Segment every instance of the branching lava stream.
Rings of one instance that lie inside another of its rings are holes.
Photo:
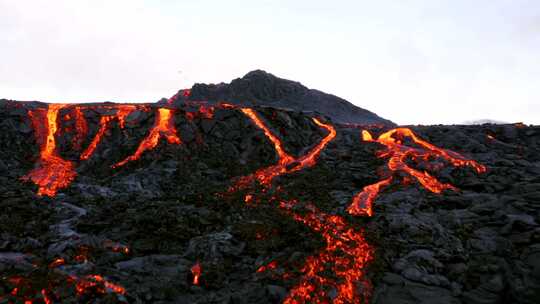
[[[433,158],[441,158],[453,165],[457,167],[463,167],[467,166],[471,167],[478,173],[483,173],[487,171],[486,167],[455,152],[439,148],[419,138],[409,128],[396,128],[382,134],[375,140],[367,130],[362,130],[362,137],[365,142],[378,142],[387,148],[377,155],[381,158],[389,158],[387,166],[389,170],[390,176],[374,184],[366,186],[362,191],[354,196],[351,204],[348,209],[349,213],[355,215],[365,215],[370,216],[373,214],[372,207],[373,202],[382,188],[391,184],[397,172],[403,172],[413,177],[424,187],[428,190],[434,193],[439,193],[445,190],[452,190],[457,191],[456,187],[448,183],[443,183],[431,175],[426,171],[423,172],[410,167],[406,162],[409,159],[418,163],[423,162],[427,162]],[[422,148],[416,148],[407,146],[402,142],[406,138],[410,138],[413,142]]]
[[[55,196],[58,190],[67,187],[76,176],[73,163],[63,159],[58,155],[55,135],[58,129],[58,122],[57,124],[58,112],[66,105],[56,104],[50,104],[47,109],[37,109],[29,112],[29,116],[36,131],[36,140],[41,144],[40,153],[40,159],[38,167],[22,178],[24,180],[30,180],[39,186],[38,195]]]
[[[316,159],[324,148],[334,139],[337,133],[335,129],[332,125],[323,123],[316,118],[313,118],[314,123],[328,131],[328,133],[317,145],[304,155],[296,159],[286,152],[281,141],[264,123],[254,110],[249,108],[241,108],[241,110],[257,127],[263,131],[265,135],[272,143],[279,159],[277,164],[264,168],[258,170],[254,173],[250,175],[242,177],[237,181],[235,185],[228,190],[233,191],[245,188],[252,184],[256,180],[262,185],[266,187],[270,186],[274,178],[280,175],[295,172],[311,166],[315,165]]]
[[[181,144],[181,140],[176,131],[173,119],[173,112],[171,109],[163,108],[158,108],[157,114],[155,123],[149,134],[140,144],[134,154],[113,165],[112,168],[117,168],[122,166],[131,161],[138,160],[145,151],[154,149],[158,145],[160,137],[164,137],[171,144]]]

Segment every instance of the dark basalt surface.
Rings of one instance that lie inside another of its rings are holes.
[[[54,198],[37,197],[35,184],[21,182],[20,178],[31,170],[40,153],[25,107],[13,102],[1,102],[0,107],[0,304],[23,299],[9,295],[13,287],[12,277],[19,276],[33,283],[26,292],[54,286],[67,286],[66,275],[98,274],[126,289],[125,296],[94,291],[79,298],[73,289],[55,287],[63,303],[280,303],[298,280],[298,270],[291,265],[301,265],[305,258],[318,252],[324,243],[319,234],[279,211],[270,199],[272,192],[260,193],[260,189],[249,189],[263,199],[251,205],[244,202],[245,191],[225,194],[234,179],[276,162],[277,157],[271,143],[246,117],[236,110],[217,110],[213,119],[187,120],[181,107],[175,114],[175,125],[185,144],[171,145],[162,140],[157,148],[144,154],[141,159],[114,170],[109,167],[133,152],[154,122],[154,111],[137,113],[133,123],[122,131],[115,123],[90,160],[83,162],[77,160],[79,154],[72,150],[69,131],[57,137],[61,156],[76,162],[77,179]],[[354,194],[380,179],[376,172],[387,162],[374,156],[381,144],[362,142],[359,129],[336,125],[337,136],[322,153],[314,167],[276,178],[275,184],[286,198],[309,202],[324,212],[342,216],[354,227],[363,228],[376,255],[366,271],[374,287],[370,303],[538,303],[540,294],[540,127],[517,125],[443,126],[410,127],[421,137],[439,147],[459,152],[487,166],[488,172],[480,175],[468,168],[445,167],[434,175],[443,181],[452,183],[461,190],[432,194],[415,182],[409,185],[395,185],[381,192],[374,205],[374,216],[370,218],[351,217],[345,211]],[[325,135],[304,113],[256,107],[293,155],[301,154]],[[83,148],[97,131],[100,113],[93,110],[84,110],[90,129]],[[257,272],[258,267],[278,260],[277,272],[293,274],[288,281],[270,272]],[[201,284],[195,287],[190,269],[198,261],[202,267]],[[66,265],[55,268],[47,266],[58,257],[65,258]],[[114,250],[126,246],[130,252]]]
[[[215,102],[224,100],[231,103],[254,106],[266,106],[290,109],[297,111],[316,112],[332,118],[333,121],[343,123],[395,125],[394,123],[367,110],[356,106],[342,98],[303,86],[301,83],[280,78],[261,70],[254,70],[243,77],[232,80],[229,84],[225,83],[215,84],[195,84],[191,89],[190,100],[206,100]]]

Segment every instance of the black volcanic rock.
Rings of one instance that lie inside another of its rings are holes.
[[[223,101],[250,106],[257,105],[291,109],[306,112],[317,112],[331,118],[334,122],[341,123],[364,124],[377,124],[394,125],[391,121],[384,119],[369,111],[356,106],[342,98],[303,86],[301,83],[280,78],[261,70],[254,70],[243,77],[232,80],[230,84],[223,83],[217,84],[196,84],[192,87],[190,99],[195,100]]]
[[[382,145],[361,141],[359,127],[336,126],[337,136],[321,153],[314,166],[276,178],[274,188],[265,191],[255,188],[248,191],[228,192],[235,179],[276,163],[277,155],[271,141],[238,109],[216,109],[212,119],[197,117],[190,119],[183,107],[174,108],[174,124],[183,142],[175,146],[161,139],[156,147],[122,168],[114,169],[110,166],[133,152],[155,122],[155,104],[128,117],[124,130],[113,122],[91,159],[81,161],[70,143],[69,105],[58,116],[57,150],[60,156],[76,163],[77,178],[54,198],[36,196],[36,186],[19,179],[37,165],[40,150],[27,112],[46,105],[0,100],[0,286],[0,303],[23,303],[23,295],[13,291],[19,278],[23,281],[21,292],[37,303],[43,303],[41,289],[51,286],[55,303],[280,303],[299,282],[304,261],[325,249],[325,239],[317,232],[278,209],[275,194],[281,199],[312,203],[315,208],[344,219],[353,230],[364,230],[367,242],[374,250],[372,262],[363,270],[374,287],[369,303],[537,303],[540,294],[540,127],[520,125],[432,126],[411,127],[417,135],[439,147],[462,153],[488,167],[486,174],[478,174],[469,168],[457,168],[447,164],[433,174],[444,182],[452,183],[461,190],[433,194],[416,182],[397,183],[383,190],[374,202],[374,215],[369,218],[353,217],[345,211],[355,193],[379,180],[378,172],[388,161],[376,156]],[[315,125],[310,117],[298,112],[266,107],[254,107],[256,111],[283,142],[283,148],[293,156],[300,156],[327,134]],[[89,288],[83,296],[76,294],[72,280],[94,274],[125,288],[125,295],[117,295],[104,288]],[[98,129],[99,118],[108,112],[86,106],[82,109],[90,130],[82,147],[87,146]],[[192,266],[200,264],[202,270],[198,287],[193,284]],[[260,267],[277,261],[276,270],[259,271]],[[262,199],[248,204],[246,193]],[[292,83],[288,91],[303,90],[301,85]],[[63,265],[50,267],[59,257],[65,261]],[[382,129],[371,127],[372,134],[380,134]],[[269,90],[270,94],[286,94],[281,91]],[[307,209],[298,209],[299,214],[308,213]]]

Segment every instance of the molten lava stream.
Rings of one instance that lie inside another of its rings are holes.
[[[58,190],[67,187],[76,176],[73,163],[63,159],[58,155],[55,135],[59,128],[57,120],[59,111],[66,105],[54,104],[50,104],[46,110],[42,109],[33,110],[28,113],[34,127],[36,139],[40,145],[40,157],[39,166],[26,175],[21,178],[26,181],[30,180],[39,186],[38,195],[55,196]]]
[[[110,123],[114,117],[110,116],[102,116],[100,120],[100,127],[98,131],[92,141],[84,152],[81,154],[80,159],[83,160],[88,160],[94,152],[97,147],[97,146],[105,134],[105,133],[109,127]]]
[[[154,149],[158,145],[160,137],[164,137],[171,144],[181,144],[181,139],[177,134],[173,119],[173,113],[171,109],[163,108],[158,108],[157,114],[155,123],[147,137],[141,142],[134,154],[113,165],[112,168],[117,168],[122,166],[131,161],[138,160],[145,151]]]
[[[300,270],[303,274],[298,284],[292,288],[289,294],[284,301],[285,304],[308,303],[367,303],[371,293],[372,286],[366,275],[366,268],[373,258],[373,249],[365,240],[363,231],[351,228],[343,217],[323,213],[312,206],[308,206],[309,211],[302,215],[294,213],[290,210],[294,202],[281,202],[280,207],[297,221],[302,223],[321,234],[326,243],[324,248],[317,254],[307,258],[305,264]]]
[[[331,125],[320,122],[317,118],[313,118],[314,123],[320,127],[326,129],[328,133],[314,148],[304,155],[297,159],[288,154],[285,150],[281,141],[264,123],[254,110],[249,108],[241,108],[241,110],[257,127],[263,131],[265,135],[272,143],[278,155],[279,159],[277,164],[264,168],[258,170],[253,174],[240,178],[228,191],[233,191],[244,188],[251,184],[255,179],[262,185],[266,187],[270,186],[274,178],[283,174],[295,172],[315,165],[317,158],[326,145],[336,137],[336,129]]]
[[[397,172],[403,172],[417,180],[420,184],[428,190],[434,193],[440,193],[445,190],[459,190],[451,184],[441,182],[426,171],[423,172],[410,167],[407,163],[409,159],[418,163],[423,162],[427,162],[432,158],[441,158],[445,160],[455,167],[462,167],[467,166],[471,167],[478,173],[483,173],[487,171],[486,167],[455,152],[443,149],[435,146],[419,138],[409,128],[396,128],[382,134],[376,139],[366,130],[362,130],[362,137],[364,141],[371,142],[378,142],[387,148],[377,155],[381,158],[389,158],[387,166],[391,175],[383,180],[371,185],[364,187],[362,191],[354,196],[351,204],[348,209],[349,214],[372,216],[372,205],[380,190],[391,183]],[[416,148],[410,147],[403,144],[403,138],[410,138],[413,142],[422,148]]]
[[[136,109],[136,106],[126,105],[118,105],[114,107],[117,111],[115,115],[106,115],[101,117],[99,122],[100,127],[98,131],[94,137],[92,141],[80,157],[81,160],[88,160],[93,154],[98,145],[101,141],[104,136],[106,131],[110,128],[110,124],[114,118],[117,118],[120,128],[123,129],[125,128],[125,122],[126,118],[132,111]]]

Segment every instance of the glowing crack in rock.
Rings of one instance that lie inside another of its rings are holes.
[[[297,214],[290,210],[294,202],[281,202],[280,207],[297,221],[302,223],[321,234],[325,242],[324,248],[318,253],[307,258],[304,265],[299,271],[303,274],[300,280],[290,291],[283,303],[288,304],[311,303],[336,303],[340,304],[351,303],[367,303],[372,291],[372,286],[366,275],[366,267],[373,258],[374,249],[366,242],[363,230],[354,229],[346,222],[344,218],[337,215],[332,215],[321,212],[311,205],[307,206],[308,211],[304,214]]]
[[[427,163],[430,159],[437,158],[441,158],[448,162],[455,167],[463,167],[467,166],[472,168],[478,173],[482,173],[486,172],[486,167],[472,160],[466,158],[458,153],[437,147],[421,139],[408,128],[396,128],[382,134],[376,139],[366,130],[362,130],[362,137],[365,142],[377,142],[385,146],[387,149],[378,153],[378,157],[383,158],[389,158],[387,166],[390,172],[390,176],[374,184],[364,187],[363,190],[354,196],[351,204],[348,209],[348,212],[353,215],[372,215],[372,205],[379,192],[382,188],[391,184],[398,172],[403,172],[417,180],[420,184],[428,190],[434,193],[440,193],[445,190],[457,190],[456,187],[448,183],[443,183],[431,175],[426,171],[421,171],[410,167],[407,163],[408,159],[418,163],[423,162]],[[422,148],[415,148],[404,145],[403,140],[407,138]]]
[[[266,187],[270,186],[274,178],[280,175],[297,171],[310,167],[316,164],[316,160],[320,153],[327,145],[331,141],[336,137],[336,129],[331,124],[326,124],[315,118],[313,118],[314,123],[320,127],[328,131],[328,134],[313,148],[307,153],[297,159],[288,154],[285,150],[282,142],[265,124],[253,109],[246,108],[239,109],[260,129],[261,129],[273,145],[279,159],[277,164],[264,168],[258,170],[251,175],[242,177],[237,181],[235,185],[228,190],[233,191],[244,188],[251,184],[256,180],[262,185]]]
[[[67,187],[76,176],[73,163],[70,161],[62,159],[58,154],[55,136],[58,129],[58,112],[66,105],[56,104],[50,104],[47,109],[37,109],[29,112],[29,116],[34,127],[37,141],[41,144],[40,151],[40,160],[37,168],[33,170],[28,174],[22,177],[23,180],[33,182],[39,186],[38,195],[43,196],[55,196],[58,190]]]
[[[113,165],[112,168],[117,168],[122,166],[131,161],[138,160],[145,151],[154,149],[159,144],[159,139],[163,137],[171,144],[181,144],[181,139],[177,134],[173,119],[173,112],[171,109],[163,108],[158,108],[157,114],[155,123],[147,137],[141,142],[134,154]]]

